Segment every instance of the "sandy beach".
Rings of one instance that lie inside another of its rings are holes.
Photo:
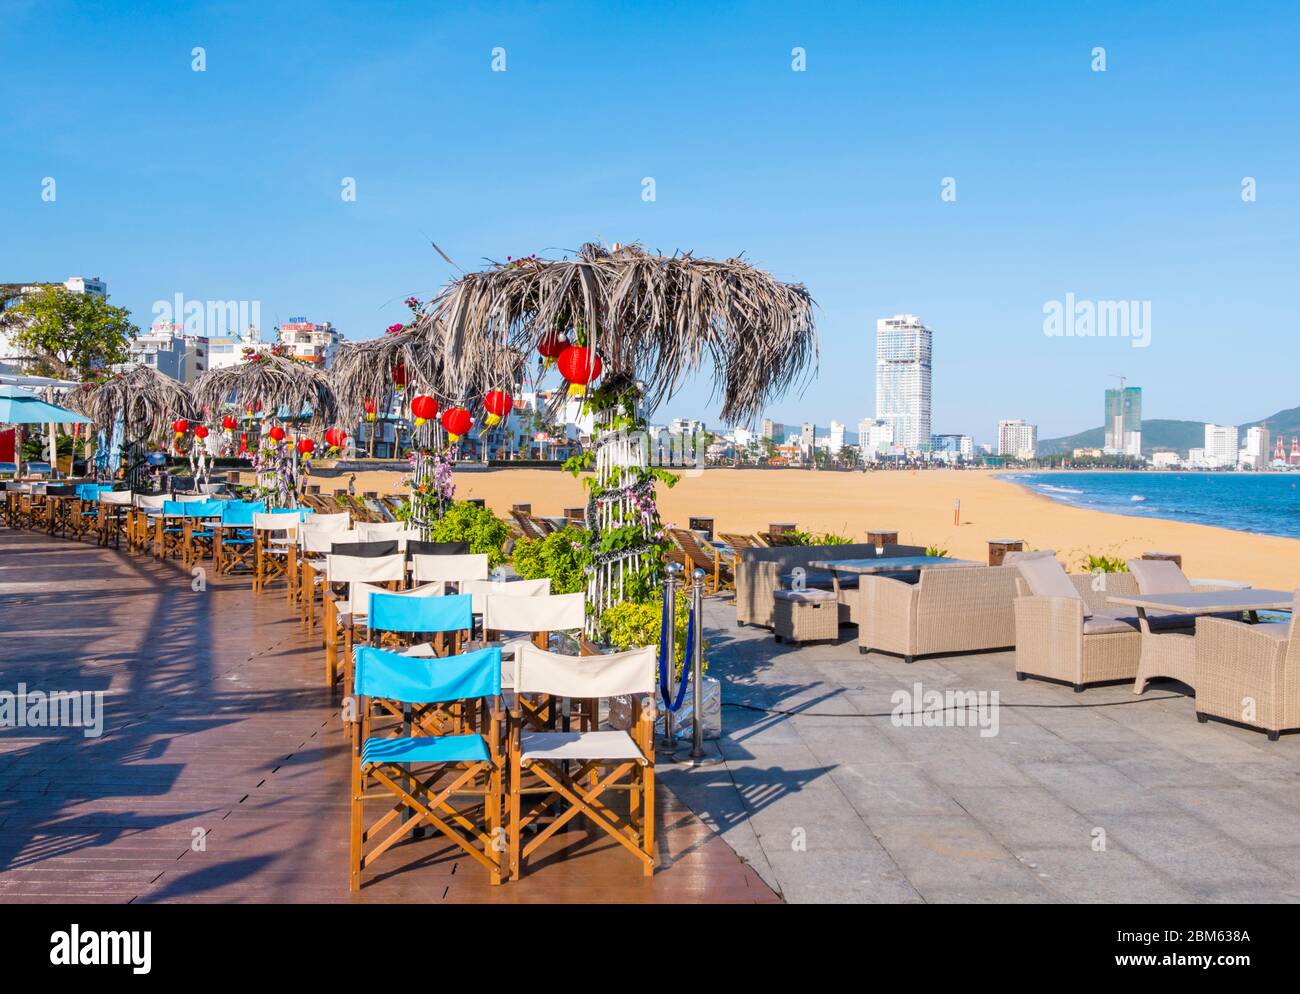
[[[1060,504],[985,471],[898,471],[863,473],[718,468],[681,479],[674,489],[659,488],[659,503],[666,522],[685,527],[690,516],[714,516],[717,531],[755,532],[774,522],[796,522],[801,529],[838,532],[863,541],[867,530],[897,530],[903,543],[940,546],[956,557],[985,560],[988,539],[1019,538],[1035,549],[1054,549],[1073,571],[1088,553],[1133,557],[1147,551],[1180,552],[1188,576],[1242,580],[1263,587],[1294,589],[1300,586],[1300,540],[1251,534],[1193,524],[1104,513]],[[457,474],[457,498],[483,498],[494,511],[504,516],[514,502],[531,502],[536,514],[557,514],[586,500],[581,482],[558,470],[512,469]],[[401,489],[396,474],[359,474],[357,491],[395,492]],[[336,478],[319,480],[326,494],[342,483]],[[961,500],[961,525],[953,523],[953,505]]]

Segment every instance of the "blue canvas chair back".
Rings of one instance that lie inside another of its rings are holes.
[[[358,695],[417,704],[445,702],[500,695],[501,649],[497,646],[441,658],[415,658],[367,646],[358,646],[354,652],[354,692]]]
[[[94,484],[79,484],[76,488],[76,495],[79,499],[89,501],[97,501],[99,492],[111,490],[111,486]]]
[[[28,472],[32,474],[47,475],[51,473],[51,464],[47,462],[34,462],[28,461],[27,466]]]
[[[371,593],[369,628],[382,631],[424,633],[431,633],[467,630],[472,627],[472,598],[469,594],[421,597],[403,596],[399,594]]]
[[[223,526],[234,526],[251,527],[253,523],[253,514],[265,512],[265,502],[233,502],[225,504],[221,512],[221,522]]]
[[[226,506],[226,502],[218,501],[208,501],[204,502],[188,502],[180,504],[182,511],[177,512],[187,517],[202,518],[220,517]]]
[[[17,464],[14,462],[0,462],[0,474],[16,475],[17,471]]]

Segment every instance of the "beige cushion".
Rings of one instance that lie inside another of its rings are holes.
[[[1024,560],[1040,558],[1056,558],[1055,550],[1032,550],[1030,551],[1014,551],[1008,552],[1004,555],[1003,562],[1003,566],[1012,566]]]
[[[625,731],[596,731],[592,732],[524,732],[521,736],[522,760],[586,760],[591,759],[644,761],[644,757],[632,738]]]
[[[1192,592],[1192,586],[1179,566],[1174,561],[1133,559],[1127,561],[1127,566],[1137,581],[1139,592],[1144,595],[1150,595]]]
[[[774,593],[775,599],[799,603],[817,603],[832,602],[837,600],[837,595],[833,590],[811,589],[800,591],[782,589]]]
[[[1090,618],[1092,613],[1059,562],[1055,558],[1045,557],[1021,559],[1015,566],[1034,596],[1071,598],[1080,601],[1083,605],[1083,618]]]
[[[1138,631],[1138,624],[1136,618],[1122,617],[1099,614],[1084,620],[1083,629],[1083,635],[1120,634]]]

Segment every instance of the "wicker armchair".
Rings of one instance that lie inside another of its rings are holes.
[[[1130,573],[1100,573],[1067,576],[1077,596],[1034,596],[1023,577],[1016,577],[1018,595],[1014,602],[1017,679],[1024,680],[1030,675],[1071,684],[1077,693],[1091,684],[1133,680],[1138,672],[1142,643],[1136,620],[1117,615],[1105,599],[1109,596],[1137,595],[1137,583]]]
[[[737,620],[737,625],[753,624],[768,627],[774,626],[774,593],[783,587],[782,577],[796,567],[806,567],[813,561],[835,558],[876,558],[876,546],[868,544],[851,544],[828,546],[790,546],[767,548],[737,549],[734,568]],[[808,584],[816,585],[817,577],[812,577]]]
[[[1271,741],[1276,741],[1282,731],[1300,728],[1300,634],[1295,611],[1300,605],[1300,591],[1296,591],[1290,622],[1249,625],[1242,622],[1210,617],[1198,618],[1196,623],[1195,650],[1196,711],[1198,721],[1205,722],[1212,717],[1266,731]]]
[[[902,656],[908,664],[917,656],[950,652],[968,652],[1011,647],[1016,643],[1014,606],[1017,574],[1013,567],[950,567],[921,570],[919,581],[914,584],[883,576],[863,576],[860,580],[857,612],[859,653],[875,651]]]

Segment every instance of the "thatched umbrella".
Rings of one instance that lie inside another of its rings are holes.
[[[68,392],[65,398],[68,407],[92,419],[103,431],[112,432],[118,419],[122,419],[125,438],[132,441],[165,443],[170,436],[172,423],[179,419],[193,420],[197,417],[200,409],[188,388],[176,380],[147,365],[136,365],[122,372],[106,374],[103,378],[88,381]]]
[[[815,363],[817,349],[811,297],[803,284],[781,282],[742,259],[700,260],[690,254],[650,255],[639,245],[606,247],[589,242],[571,260],[524,259],[465,276],[454,282],[436,301],[421,324],[440,324],[447,383],[459,388],[466,384],[506,345],[522,356],[533,356],[544,335],[567,332],[580,323],[610,378],[622,376],[645,385],[645,401],[651,409],[698,373],[705,358],[714,369],[714,395],[722,400],[721,417],[732,423],[759,415],[771,395],[788,387]]]
[[[653,461],[646,439],[612,427],[627,423],[614,415],[634,408],[626,400],[634,394],[651,411],[709,363],[723,420],[733,423],[760,415],[766,402],[812,369],[817,353],[812,297],[801,283],[784,283],[738,257],[721,261],[698,259],[689,253],[651,256],[639,245],[605,247],[589,242],[570,260],[522,259],[461,277],[436,298],[416,329],[440,338],[444,377],[451,389],[465,391],[487,366],[507,352],[519,356],[518,377],[527,358],[542,352],[550,356],[563,346],[586,346],[578,379],[594,379],[593,351],[603,367],[602,389],[596,394],[595,485],[586,514],[596,561],[586,592],[592,617],[630,591],[645,591],[647,576],[655,573],[663,546],[657,541],[658,517],[653,508]],[[618,549],[600,553],[600,535],[619,530]],[[642,530],[644,540],[630,547],[624,542],[629,524]]]
[[[260,410],[262,418],[300,420],[303,411],[309,410],[308,431],[316,432],[336,422],[339,411],[333,384],[328,374],[315,364],[272,353],[255,353],[239,364],[209,369],[198,378],[193,389],[195,400],[215,418],[229,401],[242,410]]]
[[[213,419],[218,418],[226,404],[232,402],[250,418],[254,413],[263,420],[300,422],[306,419],[306,433],[316,434],[335,424],[340,411],[331,377],[315,364],[294,359],[273,351],[249,354],[240,364],[210,369],[199,377],[194,386],[195,399]],[[259,488],[265,498],[287,506],[295,498],[298,481],[298,452],[290,446],[277,444],[264,453],[260,447],[254,458],[254,467],[259,476]]]
[[[67,406],[92,419],[111,440],[119,420],[122,425],[122,438],[125,445],[143,450],[152,445],[165,447],[171,436],[172,424],[179,419],[195,420],[201,409],[185,385],[150,366],[136,365],[120,372],[106,372],[68,392],[65,397]],[[143,456],[138,451],[129,475],[133,487],[141,482],[133,475],[142,465]]]

